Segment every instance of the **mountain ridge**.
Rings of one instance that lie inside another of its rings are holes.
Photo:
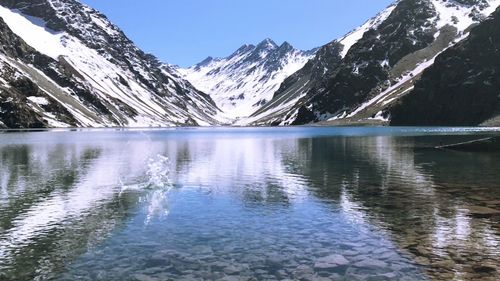
[[[244,44],[229,56],[220,58],[209,57],[201,62],[191,67],[179,70],[185,78],[198,88],[207,93],[214,99],[217,105],[233,119],[245,118],[257,110],[269,100],[284,79],[302,67],[312,57],[316,50],[303,51],[296,49],[286,41],[279,45],[269,38],[267,38],[257,44]]]
[[[228,56],[220,58],[209,57],[194,66],[183,68],[160,62],[156,57],[141,50],[101,13],[75,0],[0,0],[0,127],[15,128],[48,127],[124,127],[233,125],[240,126],[298,125],[316,123],[330,125],[385,124],[402,122],[401,104],[413,104],[413,110],[429,117],[432,113],[414,109],[422,91],[432,89],[429,76],[435,66],[449,72],[442,64],[443,55],[455,50],[456,58],[470,58],[467,48],[462,46],[471,39],[471,30],[490,21],[490,16],[500,4],[500,0],[398,0],[374,17],[341,38],[309,51],[298,50],[285,40],[281,45],[268,38],[256,44],[245,44]],[[471,114],[499,119],[490,110],[488,114]],[[479,70],[481,66],[470,64],[471,71]],[[456,64],[458,68],[465,66],[448,58],[448,62]],[[471,124],[463,119],[462,123],[452,121],[453,125]],[[450,117],[460,120],[450,108]],[[435,99],[443,107],[445,99]]]

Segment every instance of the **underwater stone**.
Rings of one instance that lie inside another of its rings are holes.
[[[340,267],[345,266],[349,264],[349,261],[343,256],[338,254],[334,254],[326,257],[321,258],[316,261],[314,265],[314,268],[319,269],[334,269]]]

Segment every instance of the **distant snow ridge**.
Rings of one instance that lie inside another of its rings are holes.
[[[270,39],[266,39],[257,45],[244,45],[227,58],[215,58],[210,57],[198,64],[187,69],[179,69],[180,73],[198,89],[210,95],[220,109],[233,119],[247,117],[273,98],[273,94],[277,91],[283,81],[306,64],[314,55],[316,50],[306,51],[297,50],[287,42],[279,46]]]

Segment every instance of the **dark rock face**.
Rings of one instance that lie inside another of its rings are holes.
[[[472,30],[470,35],[467,39],[446,51],[437,58],[433,66],[425,71],[420,81],[415,85],[415,89],[390,110],[392,117],[391,125],[424,125],[447,126],[468,126],[477,125],[495,116],[500,114],[500,97],[499,93],[500,83],[500,10],[497,10],[491,17]]]
[[[3,126],[0,127],[17,129],[20,128],[43,128],[48,126],[48,123],[39,116],[33,113],[33,111],[25,104],[27,103],[26,99],[23,95],[16,91],[8,92],[2,89],[0,92],[0,120],[2,120]]]
[[[322,77],[327,76],[335,69],[338,67],[341,61],[340,53],[342,46],[335,41],[334,41],[320,48],[317,52],[314,58],[307,63],[303,68],[295,73],[284,81],[279,90],[275,93],[274,98],[278,97],[285,91],[302,78],[307,76],[312,80],[316,81]]]
[[[454,2],[464,5],[472,6],[473,5],[479,5],[483,7],[487,5],[488,4],[486,0],[454,0]]]
[[[28,98],[31,97],[43,98],[47,102],[39,105],[44,111],[54,115],[59,119],[72,126],[76,126],[77,122],[67,110],[50,97],[43,93],[37,85],[27,77],[21,77],[13,80],[12,78],[8,88],[0,88],[0,119],[6,128],[43,128],[49,126],[48,122],[42,118],[40,114],[34,111]],[[4,73],[3,77],[7,79],[9,74]]]

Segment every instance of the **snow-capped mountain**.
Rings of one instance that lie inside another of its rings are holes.
[[[218,124],[223,121],[218,118],[220,111],[209,96],[197,90],[172,67],[161,63],[156,58],[141,51],[114,25],[102,14],[75,0],[0,0],[0,126],[12,128],[35,127],[53,127],[154,126],[197,125]]]
[[[484,88],[497,83],[483,76],[491,70],[483,52],[494,58],[496,46],[484,51],[478,47],[477,37],[494,44],[494,35],[468,35],[475,25],[491,26],[491,19],[487,19],[500,4],[500,0],[399,0],[372,19],[343,37],[313,51],[299,51],[286,42],[279,46],[269,38],[256,45],[245,45],[227,58],[210,58],[188,69],[180,69],[160,62],[153,56],[141,51],[114,25],[102,14],[75,0],[0,0],[0,127],[15,128],[38,127],[69,127],[215,125],[233,122],[237,125],[277,125],[300,124],[322,121],[332,124],[388,123],[391,113],[399,124],[425,120],[429,124],[437,120],[439,124],[474,124],[486,118],[494,118],[498,111],[495,106],[494,92]],[[457,114],[455,108],[449,108],[450,119],[443,121],[430,111],[446,108],[446,98],[455,99],[450,95],[437,95],[445,90],[433,84],[446,85],[455,80],[442,75],[452,73],[451,64],[464,73],[452,77],[459,77],[470,84],[450,83],[449,90],[459,84],[464,86],[452,92],[463,94],[461,99],[454,100],[476,105],[467,122]],[[485,99],[468,99],[466,89],[485,92]],[[411,109],[428,117],[422,119],[401,117]],[[436,103],[422,111],[424,96]],[[477,59],[481,64],[467,64],[472,59]],[[477,104],[485,105],[489,100],[487,110]],[[476,78],[468,77],[475,72]]]
[[[500,0],[399,0],[375,17],[343,38],[336,40],[320,49],[315,57],[302,69],[287,79],[269,102],[261,109],[245,120],[246,124],[259,125],[272,125],[303,124],[327,120],[331,124],[351,124],[371,122],[387,122],[387,109],[405,95],[411,91],[425,69],[433,65],[436,56],[466,38],[471,27],[487,18],[500,5]]]
[[[247,117],[271,100],[281,83],[289,76],[304,66],[308,60],[314,56],[315,50],[309,51],[302,51],[296,49],[286,42],[279,46],[269,38],[256,45],[244,45],[227,58],[208,58],[202,62],[187,69],[179,69],[186,79],[192,83],[196,88],[210,95],[217,105],[222,110],[233,119]]]

